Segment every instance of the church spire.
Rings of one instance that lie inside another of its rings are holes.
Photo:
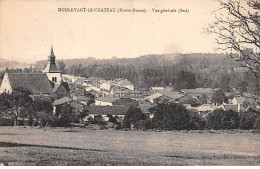
[[[51,56],[54,56],[53,47],[53,45],[51,45]]]

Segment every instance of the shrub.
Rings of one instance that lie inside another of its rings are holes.
[[[144,114],[141,110],[140,108],[135,108],[131,106],[128,111],[127,111],[125,116],[123,120],[123,126],[128,128],[132,127],[130,126],[132,125],[137,128],[141,127],[140,126],[139,121],[140,123],[140,121],[145,119],[145,115]]]
[[[211,129],[219,130],[222,129],[237,129],[239,126],[239,116],[238,112],[232,111],[233,110],[227,111],[225,112],[224,110],[220,109],[216,109],[210,114],[208,119],[206,123],[206,128]]]
[[[241,113],[240,122],[239,126],[240,126],[241,129],[249,130],[250,129],[259,129],[260,127],[260,112],[256,111],[252,109],[250,109],[246,112]]]
[[[154,126],[156,129],[167,130],[176,130],[189,129],[190,127],[190,115],[188,111],[180,104],[173,103],[169,102],[162,102],[164,103],[160,103],[156,106],[151,109],[151,111],[154,115],[154,117],[152,120],[152,122]]]
[[[66,127],[70,126],[70,123],[75,123],[79,122],[79,118],[74,109],[71,105],[67,104],[63,105],[57,108],[57,112],[56,115],[60,117],[56,120],[55,121],[56,124],[54,125],[61,127]]]

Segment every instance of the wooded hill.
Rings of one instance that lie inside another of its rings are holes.
[[[100,59],[89,58],[83,59],[78,59],[58,60],[57,63],[58,67],[65,73],[71,74],[88,78],[89,77],[100,77],[105,79],[126,78],[132,82],[137,87],[166,86],[173,86],[178,90],[184,88],[209,87],[216,88],[220,88],[226,91],[230,91],[232,87],[244,92],[247,91],[257,93],[259,93],[259,79],[254,78],[246,69],[240,68],[238,63],[229,58],[228,54],[197,53],[193,53],[191,54],[177,54],[147,55],[136,58],[122,58]],[[35,68],[41,71],[48,60],[37,62]]]

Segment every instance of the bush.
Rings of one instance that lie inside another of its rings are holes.
[[[145,119],[145,115],[144,114],[141,110],[140,108],[135,108],[131,106],[128,111],[127,111],[123,121],[123,126],[129,128],[131,128],[131,124],[132,125],[137,128],[141,127],[140,126],[139,121],[140,123],[140,121]]]
[[[219,130],[222,129],[237,129],[239,126],[239,116],[238,112],[232,111],[233,110],[227,111],[225,112],[224,110],[220,109],[216,109],[210,114],[208,120],[206,122],[206,128],[211,129]]]
[[[67,104],[66,104],[64,105],[63,105],[57,108],[57,112],[56,115],[60,117],[59,118],[55,120],[56,126],[61,127],[66,127],[70,126],[70,123],[77,123],[79,122],[79,118],[74,109],[71,105]]]
[[[37,112],[36,115],[35,115],[39,122],[40,127],[41,126],[45,126],[48,122],[48,125],[56,127],[57,126],[56,122],[57,124],[57,118],[53,115],[50,113],[45,112],[43,111],[39,111],[41,112]],[[30,125],[30,122],[29,123]]]
[[[151,111],[154,115],[154,117],[152,120],[152,122],[154,126],[156,129],[165,130],[178,130],[189,129],[190,127],[190,115],[188,111],[182,106],[184,105],[168,102],[162,102],[164,103],[160,103],[156,106],[151,109]]]
[[[196,112],[190,112],[190,118],[191,116],[190,123],[190,129],[195,130],[201,130],[205,129],[205,121],[203,121],[199,114]]]
[[[260,127],[260,112],[256,111],[252,109],[250,109],[246,112],[241,113],[240,122],[239,127],[240,125],[240,129],[246,129],[244,130],[255,129],[259,129]]]
[[[111,123],[117,124],[117,120],[115,116],[114,118],[111,114],[108,114],[107,117],[109,118],[108,122],[113,122]]]
[[[147,119],[145,120],[140,121],[140,122],[139,128],[142,128],[144,130],[153,129],[154,127],[153,122],[152,124],[152,120]]]

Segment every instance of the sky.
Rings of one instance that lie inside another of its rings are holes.
[[[213,21],[213,16],[212,12],[218,8],[218,3],[214,0],[155,0],[151,1],[147,0],[106,0],[102,1],[82,0],[76,0],[72,1],[64,0],[0,0],[0,59],[5,59],[31,63],[41,60],[45,60],[50,54],[50,48],[52,43],[57,59],[68,59],[94,57],[95,59],[116,57],[121,58],[131,58],[149,54],[180,53],[201,53],[214,52],[216,45],[214,37],[203,32],[203,28],[207,27],[207,24]],[[58,12],[58,8],[117,8],[130,9],[134,8],[139,9],[146,9],[147,13],[138,13],[128,12],[124,13],[98,12]],[[175,9],[177,12],[160,13],[152,12],[153,7],[155,9]],[[180,8],[189,10],[189,13],[177,13]]]

